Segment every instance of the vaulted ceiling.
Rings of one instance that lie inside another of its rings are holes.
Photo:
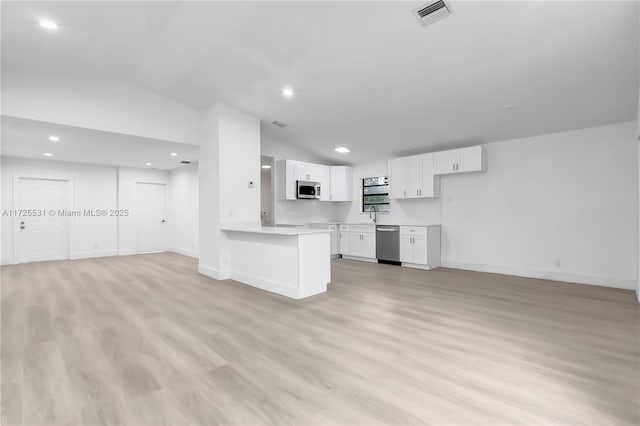
[[[221,100],[262,118],[264,136],[309,150],[315,154],[357,162],[446,147],[493,141],[632,120],[636,117],[638,97],[638,3],[634,1],[512,2],[452,1],[452,15],[430,26],[422,27],[411,13],[421,2],[2,2],[2,72],[34,71],[73,76],[104,78],[134,83],[197,109]],[[43,31],[36,23],[40,17],[50,17],[61,26],[55,33]],[[332,148],[343,145],[352,148],[348,157],[339,157]],[[296,94],[289,100],[280,94],[284,86],[292,87]],[[289,124],[284,130],[270,124],[274,119]]]

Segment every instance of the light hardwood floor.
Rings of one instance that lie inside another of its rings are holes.
[[[163,254],[42,263],[2,267],[2,425],[35,425],[108,424],[147,425],[288,424],[305,425],[398,424],[487,425],[528,424],[640,424],[640,311],[634,292],[446,269],[427,271],[339,260],[333,262],[333,281],[327,293],[297,302],[233,282],[218,282],[196,274],[196,261],[177,254]]]

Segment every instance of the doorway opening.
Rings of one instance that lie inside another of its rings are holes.
[[[274,226],[274,190],[273,185],[274,183],[273,174],[275,162],[273,157],[269,156],[261,156],[261,211],[260,213],[262,226]]]

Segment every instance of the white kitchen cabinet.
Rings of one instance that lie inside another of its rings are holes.
[[[346,166],[330,166],[330,201],[340,202],[353,200],[353,176],[352,167]]]
[[[408,164],[407,175],[407,182],[406,186],[407,190],[406,198],[416,198],[420,197],[420,193],[422,186],[422,161],[421,156],[412,156],[408,157],[407,166]]]
[[[407,157],[402,157],[389,160],[389,172],[390,194],[390,199],[399,199],[406,198],[407,192],[407,183],[408,165]]]
[[[440,246],[441,242],[441,228],[438,224],[431,226],[400,226],[400,260],[403,266],[425,269],[432,269],[440,266],[441,260]]]
[[[419,190],[420,197],[425,198],[439,197],[440,193],[440,186],[439,177],[434,175],[434,166],[433,162],[434,154],[429,154],[421,155],[421,169],[422,167],[421,180],[422,184]]]
[[[434,173],[439,174],[454,173],[457,160],[457,150],[448,150],[446,151],[435,152],[433,157],[434,165]]]
[[[356,260],[376,261],[376,244],[375,225],[357,224],[348,225],[343,223],[340,227],[340,251],[344,258],[353,258]]]
[[[295,172],[296,180],[300,180],[314,182],[319,182],[321,190],[320,193],[320,201],[330,201],[330,183],[331,185],[330,176],[330,166],[323,165],[298,161],[295,161]]]
[[[472,147],[436,152],[435,151],[433,161],[435,175],[484,171],[484,151],[482,146],[474,146]]]
[[[350,256],[363,257],[362,238],[363,234],[359,233],[349,233],[349,251],[347,254]]]
[[[391,198],[394,199],[419,198],[426,198],[437,197],[439,193],[439,183],[438,178],[434,177],[433,170],[433,154],[424,154],[420,155],[399,158],[390,160],[389,164],[390,174]]]
[[[329,166],[325,166],[292,160],[280,160],[277,164],[277,181],[279,189],[279,198],[286,200],[297,200],[297,180],[320,182],[321,186],[321,195],[320,200],[329,200],[329,188],[330,184],[329,171]]]
[[[483,171],[483,151],[482,146],[475,146],[473,147],[463,148],[457,150],[458,163],[457,164],[457,172],[459,173],[466,172]]]
[[[362,233],[362,246],[361,250],[362,254],[362,257],[369,258],[376,258],[376,237],[375,233]]]
[[[349,239],[350,239],[349,225],[340,224],[339,229],[339,253],[343,255],[348,255],[350,252],[350,243]]]
[[[280,199],[289,200],[296,200],[297,184],[298,180],[315,182],[319,182],[321,187],[320,196],[320,201],[330,201],[331,195],[331,167],[329,166],[292,160],[279,160],[277,167],[277,179],[279,187]]]
[[[297,170],[297,162],[292,160],[281,160],[277,162],[276,169],[276,175],[279,199],[286,200],[296,200],[297,184],[296,186],[297,176],[296,174]]]

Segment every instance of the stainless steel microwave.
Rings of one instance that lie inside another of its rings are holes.
[[[296,195],[298,199],[320,199],[321,189],[319,182],[303,181],[299,180],[297,182],[297,188]]]

